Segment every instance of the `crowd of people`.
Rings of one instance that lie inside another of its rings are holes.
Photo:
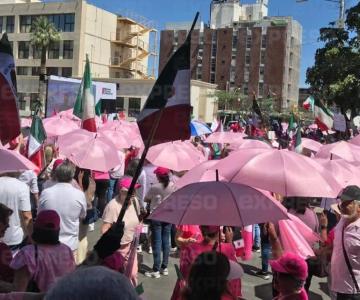
[[[37,175],[32,171],[0,174],[0,299],[138,299],[138,254],[145,250],[153,255],[153,266],[143,275],[155,279],[169,275],[169,257],[171,252],[178,252],[179,258],[178,278],[173,291],[171,300],[225,300],[242,298],[242,277],[244,273],[239,262],[251,259],[253,252],[261,252],[261,262],[255,275],[270,281],[272,271],[273,300],[307,300],[313,276],[328,277],[330,299],[347,300],[360,299],[360,187],[348,185],[339,196],[339,203],[320,213],[316,212],[312,205],[316,199],[302,198],[289,198],[274,195],[288,211],[321,237],[314,247],[315,257],[304,258],[297,254],[285,252],[278,224],[266,223],[243,228],[220,226],[176,225],[147,219],[148,215],[168,196],[176,190],[176,182],[185,172],[178,173],[146,161],[125,214],[121,240],[115,252],[104,250],[98,253],[89,248],[87,237],[89,231],[94,230],[94,224],[101,218],[100,234],[107,234],[117,221],[139,163],[137,149],[129,149],[123,152],[123,163],[106,174],[78,168],[70,160],[58,158],[54,145],[49,145],[46,150],[47,156],[47,168]],[[230,150],[217,144],[206,144],[199,136],[193,140],[193,145],[209,159],[219,159],[228,155]],[[280,141],[288,138],[282,129],[275,128]],[[266,129],[260,129],[255,134],[259,137],[266,138]],[[308,132],[303,133],[321,138],[318,132]],[[241,126],[237,125],[232,131],[242,131]],[[244,241],[242,245],[237,245],[239,240]]]

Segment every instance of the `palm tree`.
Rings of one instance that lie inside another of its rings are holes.
[[[50,45],[59,41],[60,39],[60,35],[54,24],[48,20],[47,16],[41,16],[36,19],[32,25],[31,32],[31,44],[35,47],[41,51],[41,61],[39,81],[39,100],[43,109],[45,104],[46,96],[46,67],[47,53]]]

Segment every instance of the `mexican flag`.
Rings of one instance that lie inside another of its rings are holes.
[[[73,113],[82,120],[82,128],[91,132],[96,132],[97,130],[95,119],[95,100],[92,82],[89,59],[87,55],[86,62],[84,74],[79,90],[76,100],[74,108]],[[99,103],[100,106],[100,100]]]
[[[332,129],[334,121],[333,118],[334,118],[334,114],[328,109],[325,106],[321,101],[316,100],[315,102],[314,109],[315,118],[315,122],[318,126],[320,130],[325,131]]]
[[[43,150],[43,145],[47,137],[46,134],[41,118],[37,116],[33,116],[32,123],[28,140],[27,151],[27,157],[36,165],[41,169],[42,169],[44,165],[43,158],[44,157]]]
[[[0,143],[5,144],[16,138],[21,134],[20,129],[21,129],[18,105],[16,93],[16,81],[15,64],[11,46],[6,34],[5,32],[0,41],[0,115]]]
[[[294,146],[295,152],[301,154],[303,149],[302,144],[301,132],[301,128],[299,127],[298,127],[295,139],[295,144]]]
[[[313,96],[309,96],[303,103],[303,108],[306,110],[310,111],[314,111],[315,100]]]

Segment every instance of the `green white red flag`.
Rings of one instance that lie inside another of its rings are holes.
[[[30,130],[30,134],[28,139],[27,150],[27,156],[33,163],[39,167],[39,169],[43,169],[44,165],[44,150],[43,146],[46,139],[47,138],[45,130],[42,121],[40,117],[35,115],[32,120],[32,122]]]
[[[74,108],[73,113],[82,120],[82,128],[91,132],[96,132],[97,130],[95,118],[96,113],[95,112],[95,100],[92,81],[89,60],[87,55],[86,62],[84,74],[79,90],[76,100]]]
[[[16,77],[14,57],[13,56],[11,46],[6,33],[5,32],[0,41],[0,141],[2,144],[6,144],[20,135],[21,131],[21,126],[18,105],[18,100],[16,94]]]
[[[315,100],[314,110],[315,118],[315,122],[318,126],[320,130],[325,131],[332,129],[334,122],[334,114],[327,108],[325,106],[320,100]]]

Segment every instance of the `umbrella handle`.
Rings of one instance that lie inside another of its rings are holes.
[[[216,171],[216,182],[219,182],[219,172],[217,168]]]

